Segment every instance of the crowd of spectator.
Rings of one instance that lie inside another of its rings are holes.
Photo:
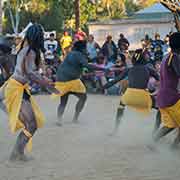
[[[107,36],[106,40],[101,48],[94,39],[93,35],[89,35],[88,40],[87,46],[87,50],[89,58],[89,62],[94,63],[102,67],[107,67],[111,69],[110,73],[106,74],[102,72],[86,73],[84,74],[83,79],[88,82],[89,79],[90,88],[92,86],[95,92],[101,92],[102,86],[109,81],[113,80],[117,76],[123,72],[125,68],[130,68],[132,65],[131,58],[134,52],[129,51],[130,42],[128,40],[123,34],[121,34],[117,43],[113,41],[112,36]],[[159,72],[161,62],[164,56],[170,51],[169,42],[169,38],[170,34],[166,35],[166,37],[162,40],[159,33],[155,33],[154,39],[149,37],[149,35],[145,35],[145,36],[141,41],[141,47],[139,50],[142,54],[145,64],[148,64],[152,66]],[[116,85],[107,91],[102,93],[119,94],[123,91],[123,87],[121,83]],[[150,89],[153,91],[155,87],[153,79],[151,79],[150,84]]]
[[[122,84],[118,84],[110,89],[106,90],[102,90],[102,86],[113,79],[118,76],[123,72],[125,68],[132,66],[131,59],[133,53],[129,51],[130,42],[128,40],[121,32],[118,42],[114,41],[111,35],[108,35],[103,45],[101,47],[96,41],[93,35],[91,34],[87,36],[80,28],[74,35],[73,37],[65,30],[61,38],[57,38],[55,33],[50,33],[48,38],[44,41],[44,51],[42,55],[42,65],[40,69],[40,73],[45,77],[54,82],[55,82],[56,78],[56,73],[58,65],[61,64],[67,55],[71,50],[74,42],[78,40],[87,40],[87,51],[86,53],[89,63],[93,63],[97,66],[110,69],[111,70],[107,73],[100,71],[90,72],[86,69],[83,69],[83,74],[82,79],[85,83],[89,91],[97,93],[112,94],[120,94],[123,90]],[[142,46],[140,50],[142,52],[144,60],[145,61],[153,66],[159,71],[160,64],[164,56],[170,51],[169,44],[169,38],[170,34],[166,35],[166,36],[162,41],[160,34],[156,33],[154,38],[147,35],[140,41]],[[31,84],[31,89],[32,93],[37,93],[42,92],[42,89],[36,84]],[[15,44],[16,48],[20,41],[20,38],[16,38]],[[152,84],[154,83],[151,79],[150,88],[153,89]],[[14,55],[16,50],[13,50]]]

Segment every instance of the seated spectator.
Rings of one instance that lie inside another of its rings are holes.
[[[114,68],[111,69],[114,71],[115,78],[116,77],[120,76],[123,71],[127,68],[126,60],[126,56],[123,54],[119,54],[115,65]],[[118,91],[118,94],[117,95],[123,94],[127,88],[128,86],[128,78],[125,78],[125,79],[121,81],[116,84],[116,87]]]
[[[89,35],[87,45],[87,51],[90,62],[91,62],[95,63],[97,59],[97,55],[100,49],[100,47],[96,41],[95,43],[94,36],[93,35]]]
[[[47,40],[44,42],[45,54],[45,60],[46,64],[51,65],[54,63],[55,57],[56,52],[57,54],[58,43],[55,39],[55,37],[54,33],[51,33],[50,36],[49,40]]]
[[[55,82],[56,78],[56,73],[55,69],[51,68],[53,67],[47,66],[45,70],[44,77],[48,79],[50,81]]]
[[[94,74],[94,79],[93,77],[94,81],[95,85],[96,83],[96,91],[98,91],[98,86],[100,90],[101,88],[102,90],[102,88],[107,82],[106,76],[104,72],[102,71],[98,71],[96,70]],[[105,58],[101,53],[99,56],[98,54],[97,61],[96,63],[95,63],[97,67],[105,68],[106,64]],[[107,94],[107,90],[106,90],[101,93]]]
[[[108,35],[110,36],[107,36],[106,42],[104,44],[102,48],[102,52],[106,59],[107,59],[107,63],[115,63],[115,62],[117,58],[117,48],[113,40],[112,41],[112,36]]]

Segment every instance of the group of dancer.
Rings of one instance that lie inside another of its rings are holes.
[[[122,74],[113,81],[105,85],[104,88],[108,88],[114,84],[128,77],[128,88],[122,96],[120,102],[117,112],[115,127],[113,134],[117,132],[119,125],[123,116],[124,110],[126,106],[132,107],[139,111],[148,112],[153,108],[157,110],[154,132],[153,136],[154,142],[158,142],[161,138],[165,136],[175,129],[179,130],[178,131],[177,136],[172,144],[172,148],[177,148],[180,142],[180,93],[178,88],[180,75],[180,32],[175,32],[170,37],[170,42],[171,52],[165,56],[161,64],[160,75],[148,64],[147,64],[143,57],[143,49],[136,50],[132,60],[133,67],[125,70]],[[154,77],[158,81],[160,82],[159,89],[156,95],[152,95],[148,90],[148,84],[150,77]]]
[[[86,56],[86,41],[79,41],[75,42],[72,50],[66,57],[62,64],[58,66],[57,77],[57,82],[53,83],[44,78],[37,72],[40,64],[40,54],[44,49],[44,34],[41,25],[35,24],[28,29],[19,49],[17,56],[15,69],[13,74],[3,85],[0,90],[0,106],[8,115],[10,128],[13,133],[21,129],[14,148],[9,159],[13,161],[19,160],[25,161],[29,160],[25,154],[25,148],[27,147],[29,151],[32,149],[32,138],[36,131],[43,126],[44,121],[44,117],[35,101],[29,92],[28,82],[35,82],[47,89],[55,97],[60,97],[60,103],[57,110],[58,120],[57,125],[61,127],[64,111],[70,94],[74,95],[79,99],[76,105],[73,122],[78,122],[79,115],[83,109],[87,98],[86,89],[83,83],[80,79],[83,67],[93,70],[109,71],[109,69],[97,67],[94,65],[88,63]],[[180,113],[179,109],[180,105],[179,96],[177,88],[180,75],[180,33],[173,33],[170,38],[171,53],[162,61],[160,77],[159,76],[152,67],[144,64],[143,57],[143,52],[138,49],[132,59],[133,67],[125,70],[122,74],[109,84],[109,83],[103,87],[107,88],[115,83],[128,77],[128,87],[121,99],[117,114],[116,121],[115,132],[117,130],[124,112],[125,106],[131,106],[142,111],[146,110],[148,112],[153,108],[158,109],[156,124],[156,130],[158,130],[153,140],[157,141],[174,129],[180,127]],[[148,81],[152,75],[158,82],[160,79],[160,89],[157,98],[157,107],[155,98],[148,92],[147,87]],[[179,132],[173,144],[174,146],[178,144],[180,140],[180,134]],[[161,123],[163,124],[163,128],[159,128]]]

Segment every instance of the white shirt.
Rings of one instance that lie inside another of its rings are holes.
[[[92,43],[88,42],[87,45],[87,49],[90,59],[96,58],[97,56],[97,50],[95,46],[97,44],[93,41]]]
[[[54,41],[46,40],[44,43],[44,47],[46,51],[45,54],[45,58],[48,59],[54,59],[54,51],[56,51],[58,46],[58,43],[55,39]]]

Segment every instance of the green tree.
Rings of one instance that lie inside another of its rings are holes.
[[[4,6],[4,10],[5,18],[4,28],[5,32],[13,32],[17,33],[30,22],[36,22],[40,23],[44,26],[45,30],[55,30],[61,32],[65,28],[71,28],[75,29],[75,22],[77,22],[76,28],[80,26],[85,29],[87,28],[87,22],[94,20],[102,19],[107,18],[111,19],[133,14],[133,13],[141,8],[148,6],[157,1],[155,0],[137,0],[137,4],[132,0],[7,0]],[[77,2],[80,5],[75,6]]]
[[[94,4],[90,3],[90,1],[86,0],[81,0],[80,6],[81,18],[80,16],[81,27],[85,28],[87,23],[88,22],[92,20],[95,20],[97,18],[96,13],[96,8]]]
[[[106,11],[109,18],[120,16],[126,13],[125,0],[103,0],[101,1],[100,2],[100,3],[102,7],[104,10],[105,11]]]
[[[160,1],[158,0],[139,0],[137,1],[138,3],[141,7],[142,8],[150,6],[155,3]]]
[[[21,1],[20,5],[19,6],[18,1],[14,0],[13,0],[8,3],[10,4],[5,4],[4,8],[5,12],[5,25],[4,23],[5,29],[4,27],[5,32],[18,32],[19,28],[20,30],[26,26],[30,21],[33,22],[41,23],[47,31],[48,30],[53,30],[62,31],[63,27],[63,24],[65,24],[65,21],[71,18],[74,12],[73,8],[73,4],[71,0],[65,0],[61,1],[57,0],[37,0]],[[14,25],[16,21],[15,22],[17,16],[16,15],[18,11],[18,26],[19,27],[16,31],[14,30],[16,26]],[[17,12],[17,7],[21,7],[19,9]]]
[[[22,24],[27,23],[27,21],[25,17],[30,17],[29,13],[30,14],[32,14],[38,12],[40,13],[46,9],[47,7],[44,0],[7,0],[4,4],[3,9],[4,7],[5,17],[5,22],[4,27],[5,25],[5,31],[10,32],[12,32],[16,34],[19,32],[19,27],[22,27]],[[28,22],[32,20],[30,18]]]
[[[135,12],[141,9],[141,6],[133,2],[135,1],[132,0],[127,0],[125,1],[126,11],[127,15],[130,16],[134,14],[134,12]]]

